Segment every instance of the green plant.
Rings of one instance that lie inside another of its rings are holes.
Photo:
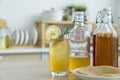
[[[71,25],[65,26],[61,28],[61,35],[59,37],[60,40],[63,40],[64,36],[65,35],[69,33],[69,32],[74,26],[72,23]]]
[[[86,11],[86,9],[87,9],[85,5],[75,5],[74,7],[75,11]]]
[[[70,4],[72,5],[68,5],[67,4],[66,9],[74,8],[75,11],[86,11],[87,9],[87,8],[85,5],[79,4],[80,5],[76,4],[78,5],[74,4]]]

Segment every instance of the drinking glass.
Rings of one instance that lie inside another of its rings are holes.
[[[67,39],[63,39],[65,40],[54,40],[50,42],[50,51],[49,55],[50,65],[50,71],[53,76],[64,76],[68,74],[69,66],[69,52],[70,54],[69,45],[69,40]]]

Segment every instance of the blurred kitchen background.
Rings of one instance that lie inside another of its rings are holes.
[[[12,37],[11,37],[14,43],[12,43],[12,48],[9,48],[5,47],[5,48],[0,50],[0,62],[21,61],[38,61],[42,59],[47,59],[48,54],[49,50],[47,45],[44,43],[46,43],[44,37],[44,31],[45,31],[44,27],[51,24],[62,25],[66,25],[71,24],[71,18],[70,21],[68,16],[68,22],[63,22],[62,20],[65,13],[61,13],[60,11],[65,11],[65,9],[67,6],[72,4],[77,5],[81,4],[86,6],[86,9],[88,20],[92,26],[92,28],[90,30],[92,29],[93,32],[94,28],[93,26],[95,23],[96,19],[97,11],[109,6],[113,9],[112,10],[114,23],[115,24],[119,26],[115,29],[119,30],[120,22],[120,11],[119,6],[120,0],[48,0],[50,1],[46,0],[0,0],[0,18],[2,22],[6,22],[4,23],[0,23],[6,25],[2,27],[7,27],[6,29],[1,28],[2,32],[1,30],[0,34],[2,37],[8,35],[12,34]],[[53,13],[52,10],[55,11],[59,11],[54,13]],[[7,42],[10,43],[9,39]],[[42,25],[42,29],[41,27]]]
[[[120,1],[118,0],[89,0],[85,1],[87,0],[56,0],[58,1],[54,0],[41,0],[43,1],[39,0],[0,0],[0,18],[2,18],[6,20],[8,25],[6,26],[11,27],[29,27],[35,24],[35,20],[36,21],[40,19],[40,13],[45,10],[50,10],[52,8],[59,9],[63,9],[64,7],[65,6],[71,4],[85,4],[87,7],[88,13],[89,11],[90,19],[91,21],[95,21],[96,15],[98,10],[99,10],[105,7],[110,6],[111,6],[113,11],[112,11],[114,15],[115,21],[116,19],[115,23],[116,21],[117,23],[117,17],[119,17],[119,15],[120,9],[119,11],[120,4],[119,6]]]

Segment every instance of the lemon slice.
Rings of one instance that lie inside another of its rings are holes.
[[[52,25],[48,26],[48,28],[46,29],[46,33],[45,36],[47,41],[49,41],[59,39],[60,34],[61,36],[61,31],[59,27],[56,25]]]

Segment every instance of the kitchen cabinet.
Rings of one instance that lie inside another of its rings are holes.
[[[49,49],[47,48],[12,48],[10,49],[0,50],[0,62],[10,62],[25,61],[34,61],[47,60],[48,59],[48,55]]]
[[[0,63],[5,62],[21,62],[22,61],[27,62],[31,62],[40,61],[41,60],[40,55],[40,54],[35,53],[29,54],[23,53],[25,54],[0,54]]]

